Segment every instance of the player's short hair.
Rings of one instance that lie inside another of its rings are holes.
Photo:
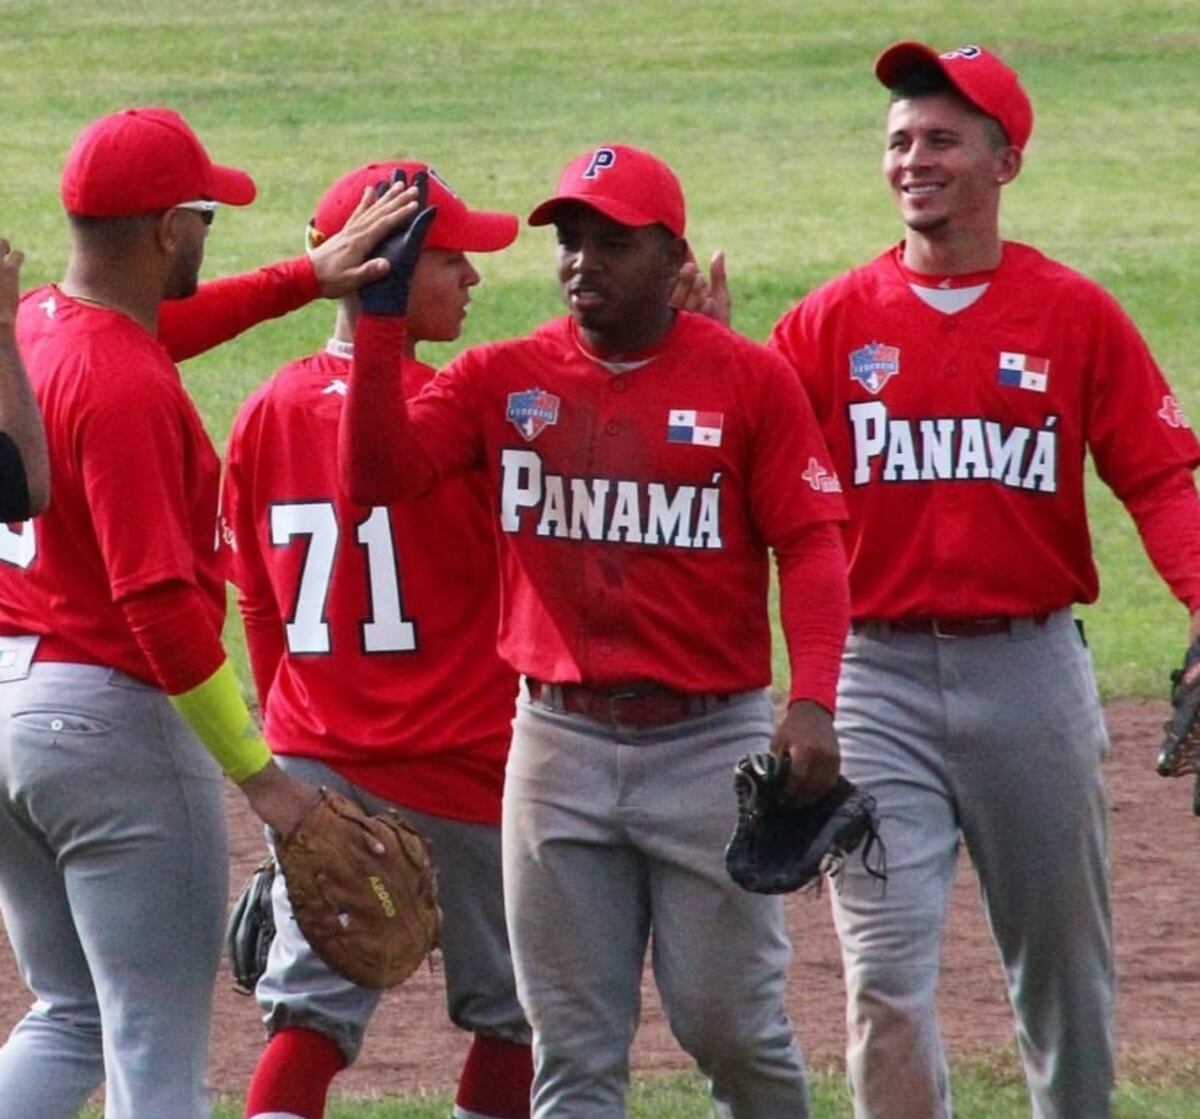
[[[77,239],[88,247],[110,251],[127,251],[134,245],[148,227],[158,220],[161,214],[139,215],[124,217],[94,217],[68,213],[68,221]]]
[[[911,66],[888,86],[890,105],[899,101],[940,94],[950,94],[985,121],[985,135],[990,147],[998,150],[1008,146],[1010,142],[1004,128],[997,119],[982,112],[956,88],[940,67],[931,63]]]

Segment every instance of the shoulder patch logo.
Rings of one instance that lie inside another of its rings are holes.
[[[810,486],[814,491],[826,493],[842,493],[842,488],[836,475],[827,471],[815,457],[810,457],[806,468],[801,476]]]
[[[878,395],[889,380],[900,372],[900,351],[898,347],[886,345],[876,341],[849,353],[850,377],[857,381],[872,395]]]
[[[560,397],[536,388],[508,394],[506,418],[511,422],[526,441],[531,442],[548,426],[557,423],[560,401]]]
[[[1183,428],[1190,427],[1189,422],[1175,399],[1172,395],[1165,395],[1162,400],[1161,409],[1155,414],[1171,428]]]

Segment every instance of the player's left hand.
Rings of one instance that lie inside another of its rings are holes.
[[[376,247],[372,255],[387,262],[388,268],[383,276],[364,285],[359,292],[360,307],[368,314],[391,316],[406,316],[410,285],[426,236],[437,214],[437,207],[427,204],[428,174],[424,171],[417,171],[408,187],[416,190],[417,210],[411,220],[397,225]],[[381,195],[403,180],[403,171],[398,169],[390,188],[385,182],[378,185]]]
[[[687,258],[681,267],[669,298],[669,305],[676,309],[689,311],[705,315],[727,326],[731,323],[732,301],[727,282],[724,252],[719,249],[711,259],[709,276],[705,277],[690,247]]]
[[[342,229],[309,253],[322,297],[336,299],[360,289],[363,285],[387,275],[387,262],[375,255],[376,247],[391,233],[411,221],[418,208],[418,190],[400,179],[379,195],[374,188],[366,188],[358,205]]]
[[[780,756],[787,755],[791,762],[784,796],[798,804],[812,804],[832,789],[840,773],[840,751],[831,714],[821,705],[812,701],[800,700],[791,703],[772,740],[771,752]]]

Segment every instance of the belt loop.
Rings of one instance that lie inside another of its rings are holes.
[[[1022,616],[1011,619],[1009,633],[1010,639],[1015,641],[1026,640],[1034,636],[1039,625],[1038,619],[1034,617]]]

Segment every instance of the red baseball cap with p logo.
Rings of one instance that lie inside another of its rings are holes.
[[[391,181],[395,171],[402,170],[409,183],[418,171],[428,172],[427,203],[437,207],[437,214],[424,240],[423,248],[439,248],[462,252],[491,252],[506,248],[517,238],[520,223],[514,214],[471,210],[434,170],[424,163],[416,161],[390,161],[364,165],[344,175],[331,185],[318,202],[306,233],[307,247],[311,250],[341,230],[360,202],[366,190]]]
[[[77,137],[66,158],[61,181],[61,198],[68,213],[82,217],[110,218],[131,217],[161,212],[186,201],[209,200],[231,205],[248,205],[256,196],[256,187],[250,176],[242,170],[214,163],[183,117],[171,109],[156,107],[129,108],[90,123]]]
[[[975,45],[967,45],[939,54],[929,47],[915,42],[900,42],[881,53],[875,64],[875,74],[883,85],[890,88],[914,67],[931,65],[940,70],[955,89],[980,111],[998,121],[1003,128],[1010,144],[1019,149],[1025,147],[1033,128],[1033,109],[1015,71],[990,52]]]
[[[634,227],[662,224],[676,237],[683,237],[686,221],[684,196],[678,179],[667,164],[648,152],[628,145],[610,144],[591,149],[572,160],[562,172],[554,196],[536,207],[528,217],[529,224],[535,226],[551,224],[559,207],[569,201],[583,203],[621,224]]]

